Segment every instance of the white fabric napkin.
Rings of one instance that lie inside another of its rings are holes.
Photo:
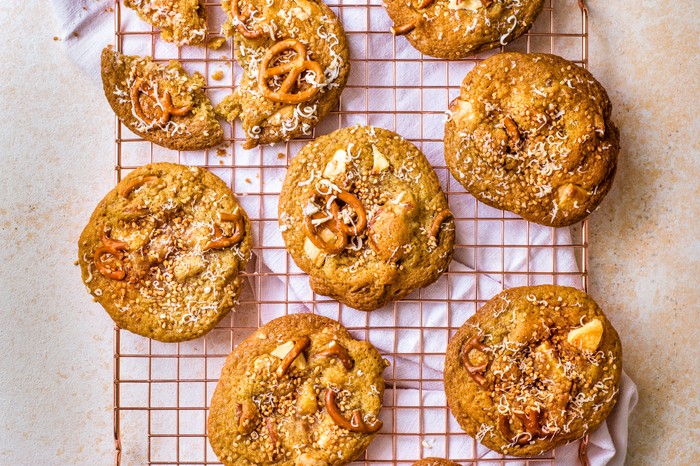
[[[426,289],[413,293],[408,299],[423,298],[422,305],[407,303],[392,304],[371,313],[364,313],[319,297],[313,308],[314,312],[339,320],[359,338],[367,338],[392,361],[386,377],[397,380],[396,389],[385,392],[386,405],[436,407],[447,406],[441,384],[443,357],[420,357],[420,352],[444,354],[449,334],[445,331],[421,331],[422,326],[429,329],[460,325],[475,311],[474,300],[485,301],[505,288],[529,284],[552,283],[563,285],[580,286],[577,262],[571,247],[553,247],[573,244],[569,228],[553,229],[527,223],[506,212],[504,221],[501,212],[478,203],[465,194],[450,198],[450,207],[457,218],[479,218],[478,223],[461,219],[457,225],[457,244],[466,245],[457,249],[448,274]],[[255,261],[260,261],[260,274],[253,279],[247,294],[265,290],[265,301],[291,302],[288,306],[261,306],[263,323],[287,312],[309,312],[314,297],[307,279],[290,260],[275,222],[261,222],[253,233],[267,247]],[[51,0],[61,27],[61,38],[68,54],[81,69],[99,81],[100,55],[103,47],[114,42],[113,0]],[[592,466],[622,465],[626,454],[628,418],[637,401],[637,390],[633,382],[623,373],[618,405],[606,422],[589,436],[588,457]],[[266,167],[265,179],[251,182],[251,170],[236,170],[234,180],[225,178],[231,171],[215,172],[236,187],[237,192],[249,190],[250,196],[240,196],[245,208],[269,218],[276,217],[277,196],[287,167],[277,158],[278,149],[262,148],[259,162]],[[440,434],[448,421],[451,434],[460,432],[453,418],[423,416],[423,431],[439,433],[423,435],[422,456],[441,456],[447,453],[444,439],[448,439],[451,458],[498,457],[466,435],[446,437]],[[404,126],[390,115],[385,118],[363,114],[363,94],[348,88],[343,96],[343,109],[359,108],[358,115],[346,115],[342,125],[369,123],[397,130],[408,138],[417,138],[415,122]],[[395,428],[401,432],[417,432],[421,414],[416,410],[400,411]],[[557,465],[578,465],[578,441],[555,450]],[[423,68],[423,84],[445,85],[439,66],[428,63]],[[390,437],[380,435],[370,447],[370,455],[385,458],[392,446]],[[426,143],[421,148],[434,166],[444,166],[441,145]],[[125,8],[122,23],[131,30],[151,30]],[[150,54],[151,44],[150,40],[125,44],[131,54]],[[397,449],[398,459],[415,460],[419,454],[414,443]],[[422,126],[424,132],[442,133],[442,118],[426,118]],[[245,159],[257,164],[257,150],[250,156],[237,145],[235,164]],[[416,53],[403,41],[396,41],[396,55],[406,57]],[[375,44],[374,53],[391,55],[393,42]],[[370,64],[366,74],[381,80],[383,74],[380,63]],[[317,134],[337,128],[336,120],[319,123]],[[182,154],[181,163],[197,163],[201,160],[196,153]],[[348,10],[344,16],[346,29],[352,32],[353,10]],[[436,170],[444,189],[450,182],[446,170]],[[449,64],[454,75],[464,75],[461,63]],[[291,141],[289,151],[293,154],[304,144]],[[211,22],[219,25],[223,15],[215,10]],[[415,96],[404,90],[398,105]],[[391,410],[384,410],[385,423],[392,424]],[[388,30],[388,19],[382,19],[381,29]],[[419,387],[417,382],[401,382],[406,379],[423,380]],[[161,48],[171,49],[173,45],[160,43]],[[123,157],[128,157],[128,151],[123,148]],[[500,244],[513,245],[504,250]],[[366,15],[360,11],[358,19]],[[443,105],[444,96],[437,103]]]

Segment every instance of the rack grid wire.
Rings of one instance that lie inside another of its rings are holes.
[[[488,280],[506,286],[560,283],[588,289],[588,222],[572,227],[570,239],[562,240],[562,230],[534,226],[511,213],[495,210],[476,201],[449,174],[442,155],[442,128],[448,103],[458,95],[460,82],[474,65],[492,54],[507,51],[556,53],[584,67],[588,65],[588,12],[583,0],[545,0],[545,7],[530,32],[504,47],[454,62],[422,56],[401,37],[394,38],[389,29],[391,23],[379,0],[334,0],[327,2],[344,25],[351,52],[351,76],[338,106],[306,138],[243,151],[245,135],[239,123],[223,125],[227,141],[219,148],[197,152],[168,151],[138,138],[115,119],[115,181],[147,162],[168,161],[206,167],[227,182],[251,218],[255,254],[245,273],[249,285],[242,294],[239,307],[206,336],[190,342],[165,344],[114,329],[114,414],[115,464],[188,465],[220,464],[205,437],[208,406],[226,357],[248,334],[273,318],[298,310],[299,306],[342,322],[356,338],[393,343],[393,351],[382,353],[392,364],[385,372],[386,390],[381,417],[385,425],[363,456],[353,464],[407,465],[426,456],[443,456],[465,465],[506,465],[519,462],[529,465],[554,465],[554,452],[530,459],[512,458],[494,453],[478,456],[476,441],[466,436],[452,417],[443,399],[428,401],[423,394],[442,385],[442,380],[423,375],[423,362],[441,364],[447,340],[491,295],[485,295],[479,283]],[[283,272],[272,272],[265,264],[267,254],[285,252],[277,227],[277,198],[287,165],[304,144],[318,135],[358,123],[379,126],[396,131],[418,146],[432,163],[455,216],[456,228],[468,231],[470,240],[456,243],[455,252],[468,258],[469,268],[450,267],[436,283],[382,309],[363,315],[364,325],[356,325],[358,311],[307,290],[309,295],[298,296],[289,289],[308,280],[287,254]],[[237,85],[243,70],[234,62],[231,39],[219,51],[203,47],[176,47],[160,40],[158,32],[138,19],[121,1],[114,2],[115,49],[124,53],[147,52],[158,61],[179,60],[189,72],[198,71],[208,80],[207,93],[215,105]],[[220,1],[207,1],[210,38],[218,35],[218,27],[224,19]],[[575,255],[579,270],[558,271],[557,258],[566,251]],[[417,363],[418,371],[397,371],[398,357]],[[453,287],[472,284],[459,298],[453,298]],[[410,349],[401,345],[402,337],[420,342]],[[412,387],[414,396],[402,396],[401,387]],[[211,77],[218,70],[224,74],[220,81]],[[552,258],[535,264],[533,256]]]

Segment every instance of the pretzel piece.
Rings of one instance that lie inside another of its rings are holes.
[[[445,221],[455,217],[449,209],[445,209],[438,214],[434,219],[431,228],[430,233],[430,237],[437,239],[442,225]]]
[[[236,23],[236,27],[238,32],[247,39],[255,40],[265,34],[261,27],[257,26],[251,29],[244,23],[250,18],[251,14],[250,8],[247,6],[245,12],[241,13],[239,6],[239,0],[231,0],[231,13]]]
[[[327,349],[319,353],[318,352],[318,356],[325,357],[336,357],[342,363],[346,370],[351,370],[354,365],[354,361],[350,356],[346,348],[339,344],[337,341],[334,340],[329,344]]]
[[[488,362],[474,367],[469,358],[469,353],[473,348],[483,353],[489,347],[479,342],[480,336],[478,334],[471,337],[462,348],[461,355],[462,362],[467,371],[474,381],[483,388],[487,383],[487,379],[482,375],[488,366]]]
[[[542,427],[540,418],[544,415],[544,411],[538,411],[535,409],[530,409],[527,414],[524,412],[513,412],[516,418],[522,423],[525,430],[517,435],[513,433],[508,417],[504,414],[499,414],[498,428],[501,433],[506,439],[514,444],[521,445],[525,445],[535,438],[544,438],[552,433]]]
[[[214,224],[214,239],[209,241],[203,248],[203,252],[214,249],[221,249],[233,246],[239,243],[243,239],[244,229],[243,220],[239,209],[237,208],[234,213],[223,212],[219,212],[219,217],[221,222],[233,222],[235,227],[233,234],[230,236],[224,236],[223,231],[218,224]]]
[[[149,182],[157,180],[159,178],[156,176],[147,176],[143,177],[139,177],[133,180],[129,183],[120,188],[119,193],[123,198],[128,198],[131,193],[145,184]]]
[[[328,413],[332,420],[340,427],[351,432],[362,433],[375,433],[382,427],[383,422],[377,419],[372,423],[368,424],[364,422],[360,408],[353,411],[351,420],[346,419],[336,405],[336,393],[330,388],[326,390],[325,401],[325,406]]]
[[[302,352],[306,348],[311,344],[310,339],[305,336],[300,339],[296,341],[294,345],[287,354],[286,354],[276,372],[277,376],[281,377],[287,373],[291,365]]]
[[[343,233],[349,236],[351,235],[358,236],[362,234],[367,226],[367,216],[364,208],[358,198],[354,195],[346,191],[342,191],[335,195],[337,198],[346,203],[349,207],[353,209],[357,215],[358,219],[355,225],[347,225],[339,218],[340,210],[336,202],[331,203],[330,211]]]
[[[113,270],[107,266],[103,259],[104,256],[109,254],[119,261],[121,261],[123,257],[123,251],[127,251],[127,247],[126,243],[109,238],[104,230],[102,231],[100,239],[102,245],[95,250],[94,257],[94,263],[100,273],[107,278],[115,280],[121,280],[125,278],[126,273],[123,267]]]
[[[423,15],[416,15],[411,21],[403,25],[397,26],[392,26],[390,29],[395,36],[399,36],[406,35],[415,29],[419,25],[424,21]]]
[[[320,90],[320,86],[325,79],[322,67],[318,62],[307,59],[307,50],[303,43],[295,39],[288,39],[279,42],[267,50],[259,66],[258,87],[263,96],[269,100],[286,104],[297,104],[308,100],[315,96]],[[312,86],[305,90],[292,91],[297,84],[300,75],[307,71],[314,72],[314,81]],[[296,53],[294,60],[272,67],[269,66],[279,55],[290,50]],[[270,78],[286,75],[277,91],[272,90],[267,83]]]
[[[188,114],[192,109],[191,105],[179,108],[174,106],[172,102],[172,98],[168,90],[164,91],[162,100],[155,92],[152,85],[143,78],[139,77],[134,80],[130,91],[130,95],[134,111],[137,117],[145,123],[150,126],[157,123],[161,126],[166,125],[170,120],[171,116],[183,116]],[[162,109],[162,113],[159,119],[147,117],[140,102],[140,95],[142,92],[154,99]]]

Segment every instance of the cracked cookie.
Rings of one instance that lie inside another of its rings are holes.
[[[460,96],[451,103],[445,128],[445,158],[452,175],[478,200],[488,205],[513,212],[530,221],[544,225],[558,227],[571,225],[582,220],[597,208],[611,187],[616,170],[619,147],[619,132],[610,118],[612,106],[605,90],[588,71],[560,57],[544,54],[502,53],[489,58],[470,71],[461,85]]]
[[[366,126],[355,126],[338,130],[308,143],[292,161],[283,184],[279,205],[279,223],[286,246],[297,266],[310,275],[310,285],[315,292],[335,299],[357,309],[370,311],[403,297],[415,289],[431,284],[447,269],[452,257],[455,236],[453,219],[436,175],[426,158],[416,147],[397,134],[387,130]]]
[[[342,25],[331,9],[319,0],[224,0],[222,6],[229,18],[223,29],[226,34],[233,36],[236,61],[245,69],[239,86],[216,107],[217,114],[231,122],[240,117],[246,137],[244,148],[251,149],[260,144],[269,144],[311,134],[311,129],[335,107],[347,80],[350,68],[348,47]]]
[[[573,288],[550,285],[511,288],[491,299],[468,320],[449,341],[445,361],[444,383],[449,409],[465,432],[487,447],[505,454],[519,456],[536,455],[577,439],[594,430],[606,419],[617,401],[622,365],[621,344],[617,333],[596,303],[585,293]]]
[[[516,39],[528,31],[543,8],[544,0],[385,0],[384,5],[394,24],[391,30],[394,35],[404,35],[413,46],[422,53],[435,57],[449,59],[464,58],[468,55],[502,46]]]
[[[136,11],[141,19],[155,27],[160,29],[162,39],[168,42],[174,42],[177,46],[188,45],[198,45],[202,43],[206,35],[207,29],[207,14],[204,0],[125,0],[123,5]]]
[[[157,163],[144,166],[128,174],[97,206],[79,240],[79,260],[83,280],[89,291],[121,328],[156,340],[170,342],[194,339],[207,333],[234,307],[243,285],[243,278],[240,274],[249,260],[252,242],[248,217],[230,190],[223,181],[205,169],[168,163]]]
[[[221,462],[228,466],[237,465],[324,466],[349,464],[363,453],[383,425],[378,417],[382,404],[384,385],[382,373],[388,364],[370,343],[354,339],[344,327],[334,320],[311,314],[295,314],[281,317],[263,326],[237,346],[227,359],[212,398],[208,421],[208,437],[212,448]]]
[[[164,147],[175,150],[199,150],[212,147],[222,142],[224,137],[222,128],[216,118],[211,104],[204,91],[205,79],[198,73],[189,76],[178,62],[172,61],[167,65],[158,64],[149,57],[127,56],[114,51],[109,45],[102,53],[102,78],[105,95],[116,115],[129,129],[144,139]]]

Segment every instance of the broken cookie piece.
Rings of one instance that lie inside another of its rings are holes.
[[[124,5],[136,11],[141,19],[155,27],[160,29],[162,40],[174,43],[178,46],[187,45],[201,45],[206,35],[206,7],[203,0],[125,0]]]

